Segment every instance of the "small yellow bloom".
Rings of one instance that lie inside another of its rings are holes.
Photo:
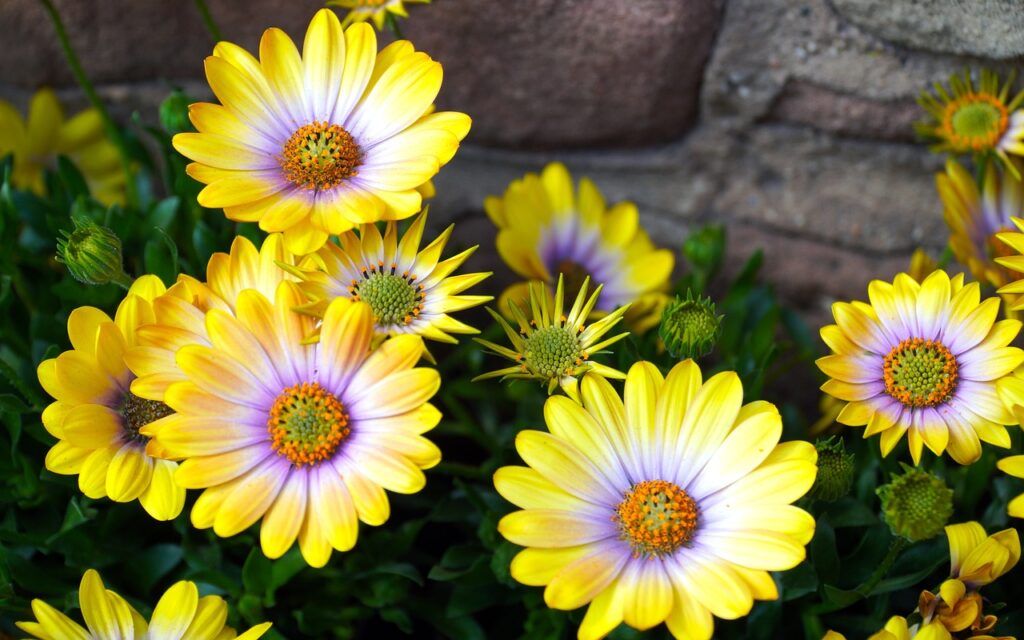
[[[272,626],[269,622],[262,623],[237,636],[235,630],[226,626],[227,604],[221,597],[215,595],[200,597],[195,582],[181,581],[172,586],[159,600],[149,622],[121,596],[107,589],[97,571],[90,569],[83,576],[79,591],[79,603],[87,629],[40,599],[32,600],[32,611],[37,621],[16,623],[17,627],[33,637],[43,640],[105,640],[116,638],[123,640],[160,640],[172,638],[193,638],[197,640],[257,640]]]
[[[136,375],[126,362],[125,353],[137,344],[140,327],[153,321],[153,301],[164,293],[164,286],[156,276],[144,276],[134,283],[112,319],[100,309],[79,306],[68,318],[68,332],[73,349],[41,363],[37,371],[41,386],[56,399],[42,414],[43,425],[58,441],[47,454],[45,464],[50,471],[64,475],[78,475],[80,491],[92,499],[107,497],[117,502],[130,502],[137,499],[151,516],[159,520],[170,520],[177,516],[183,507],[185,491],[173,481],[177,463],[152,457],[145,452],[149,438],[142,433],[143,428],[174,413],[166,404],[139,396],[130,389]]]
[[[88,109],[67,120],[53,90],[43,89],[33,95],[30,103],[27,120],[9,103],[0,100],[0,158],[13,152],[14,160],[12,180],[15,187],[30,190],[39,195],[45,195],[44,169],[56,167],[57,155],[66,155],[82,174],[94,198],[106,205],[123,202],[125,177],[121,167],[118,149],[106,138],[101,115],[94,109]]]
[[[588,371],[609,378],[625,378],[622,372],[591,360],[592,356],[627,336],[626,332],[601,340],[624,315],[628,307],[620,307],[590,325],[584,325],[601,294],[601,285],[587,298],[589,279],[584,279],[572,307],[567,314],[563,312],[564,290],[564,277],[559,274],[555,296],[551,302],[543,284],[530,286],[529,313],[517,303],[511,303],[511,312],[518,326],[518,332],[499,314],[488,308],[489,312],[504,330],[511,344],[512,349],[478,338],[474,339],[493,353],[514,361],[515,365],[486,373],[476,377],[473,381],[499,377],[506,379],[535,379],[546,383],[549,395],[559,387],[571,397],[578,398],[579,379]]]
[[[845,406],[845,402],[826,393],[820,395],[818,406],[821,417],[808,428],[808,437],[815,437],[829,435],[841,431],[843,425],[837,422],[837,418]]]
[[[982,526],[975,521],[961,524],[949,525],[945,529],[949,540],[951,562],[951,577],[961,581],[969,590],[975,590],[992,582],[1011,570],[1018,563],[1021,553],[1019,535],[1015,529],[1007,529],[988,536]]]
[[[999,469],[1011,476],[1019,478],[1024,478],[1024,455],[1006,457],[998,462]],[[1008,505],[1008,512],[1011,517],[1024,518],[1024,492],[1010,501]]]
[[[329,242],[297,267],[287,269],[301,280],[300,287],[312,301],[301,309],[320,318],[332,300],[341,297],[368,303],[373,311],[376,331],[381,337],[412,334],[443,342],[455,343],[456,339],[449,334],[479,333],[476,329],[453,318],[449,313],[470,308],[492,300],[492,296],[468,295],[462,293],[490,276],[490,272],[452,275],[475,250],[475,246],[445,260],[440,259],[454,226],[450,227],[420,251],[427,215],[425,211],[415,219],[400,240],[395,222],[388,222],[383,237],[375,224],[361,225],[358,234],[352,230],[339,237],[340,245]]]
[[[530,173],[511,183],[502,197],[491,196],[485,200],[485,210],[498,229],[497,249],[508,266],[526,281],[509,286],[499,299],[499,309],[504,313],[510,301],[523,302],[529,297],[529,282],[541,282],[553,287],[560,273],[565,277],[567,290],[576,291],[587,276],[595,284],[604,285],[594,310],[596,314],[608,313],[622,305],[633,304],[625,322],[639,333],[658,325],[664,307],[670,299],[667,293],[675,258],[671,251],[656,248],[639,222],[638,208],[631,202],[621,202],[608,208],[601,193],[590,179],[582,178],[576,190],[565,164],[551,163],[539,174]]]
[[[267,29],[260,42],[259,60],[235,44],[219,42],[205,64],[208,82],[221,104],[193,103],[189,113],[198,133],[180,133],[172,139],[176,149],[191,160],[188,174],[206,185],[197,198],[204,207],[223,208],[228,219],[257,222],[265,232],[283,232],[285,246],[296,254],[308,254],[320,248],[329,237],[364,223],[408,218],[421,210],[424,186],[452,157],[471,126],[469,116],[454,112],[433,113],[433,103],[443,82],[441,65],[402,39],[378,52],[376,34],[368,24],[353,24],[345,30],[332,10],[320,9],[311,20],[301,52],[281,29]]]
[[[383,31],[388,14],[404,18],[409,17],[404,5],[417,3],[428,4],[432,0],[330,0],[326,5],[340,7],[350,10],[342,22],[343,28],[353,23],[372,20],[378,30]]]
[[[910,262],[908,273],[917,283],[922,283],[930,273],[938,268],[936,261],[922,248],[917,248],[913,253]]]
[[[976,84],[967,70],[962,78],[954,73],[949,79],[949,90],[937,82],[934,87],[935,93],[923,92],[918,102],[928,113],[929,118],[916,124],[915,128],[922,137],[935,141],[931,148],[934,152],[958,154],[992,153],[1013,171],[1007,154],[1024,155],[1024,112],[1019,109],[1024,99],[1024,92],[1018,93],[1010,100],[1012,77],[1000,87],[1000,78],[990,70],[982,69]]]

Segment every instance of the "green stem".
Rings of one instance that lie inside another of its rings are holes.
[[[197,9],[200,15],[206,29],[216,44],[223,40],[222,34],[211,14],[205,0],[194,0]]]
[[[121,161],[122,169],[126,177],[126,199],[129,204],[138,207],[138,196],[130,159],[124,139],[105,106],[85,72],[71,44],[66,30],[62,20],[51,0],[38,0],[50,17],[60,44],[71,71],[77,82],[94,109],[98,112],[103,121],[107,136],[118,148]]]
[[[385,16],[385,23],[394,35],[396,39],[401,40],[405,39],[397,20],[396,16],[390,12],[387,12]]]
[[[111,282],[120,286],[126,290],[130,289],[133,282],[133,279],[126,273],[123,270],[121,273],[111,278]]]
[[[868,597],[872,591],[885,576],[903,551],[909,546],[910,542],[901,536],[897,536],[890,545],[888,552],[881,562],[869,578],[855,590],[864,597]]]

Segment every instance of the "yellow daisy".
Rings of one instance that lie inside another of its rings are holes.
[[[1013,273],[1007,275],[1007,283],[997,291],[1008,298],[1008,310],[1013,311],[1024,310],[1024,278],[1019,278],[1024,269],[1024,234],[1016,231],[1006,231],[996,234],[997,238],[1004,246],[1003,254],[995,259],[998,264]],[[1018,181],[1015,186],[1014,194],[1006,199],[1011,201],[1008,205],[1010,220],[1019,231],[1024,231],[1024,217],[1017,217],[1016,213],[1024,216],[1024,184]]]
[[[641,361],[629,370],[623,399],[601,376],[586,376],[582,383],[582,404],[559,395],[548,399],[543,410],[549,432],[526,430],[518,434],[515,447],[528,466],[504,466],[493,475],[497,492],[523,510],[511,512],[498,523],[499,532],[511,542],[526,547],[511,561],[511,575],[524,585],[545,586],[544,599],[549,607],[569,610],[590,604],[578,632],[580,640],[602,638],[621,623],[644,630],[665,622],[675,638],[706,640],[713,635],[713,616],[731,620],[748,614],[755,600],[775,600],[779,595],[769,571],[787,570],[802,562],[816,524],[810,514],[790,504],[810,490],[816,475],[816,449],[807,441],[780,443],[782,420],[774,405],[760,400],[743,406],[742,384],[734,372],[722,372],[703,382],[701,371],[691,359],[677,364],[664,379],[653,364]]]
[[[451,317],[448,313],[463,310],[492,300],[491,296],[460,294],[490,276],[490,272],[451,276],[478,247],[472,247],[441,262],[441,255],[454,227],[450,226],[421,251],[420,246],[427,216],[425,211],[417,217],[399,241],[396,222],[388,222],[383,237],[375,224],[362,225],[357,233],[348,231],[339,238],[340,246],[330,242],[308,258],[303,268],[289,269],[303,281],[300,286],[312,302],[302,309],[320,317],[334,298],[343,297],[368,303],[373,311],[377,334],[387,336],[414,334],[444,342],[458,342],[449,333],[466,334],[479,333],[476,329]]]
[[[55,167],[58,154],[67,156],[81,172],[94,198],[107,205],[123,201],[125,177],[121,167],[118,150],[105,136],[102,119],[96,109],[88,109],[67,120],[53,90],[43,89],[33,95],[26,120],[10,103],[0,100],[0,158],[12,152],[14,159],[12,182],[15,187],[30,190],[39,195],[45,195],[44,169]]]
[[[78,307],[68,318],[68,333],[73,349],[40,363],[37,376],[44,389],[56,399],[42,414],[43,426],[59,441],[48,452],[45,462],[47,469],[58,474],[79,476],[79,487],[86,496],[95,499],[107,497],[117,502],[129,502],[137,499],[151,516],[159,520],[174,519],[182,510],[185,491],[172,480],[178,464],[167,460],[154,459],[146,453],[147,437],[140,431],[146,426],[171,414],[172,410],[165,404],[140,397],[130,390],[135,374],[126,363],[124,354],[137,343],[139,327],[153,321],[153,301],[164,292],[164,286],[156,276],[144,276],[134,283],[119,306],[113,320],[101,310],[91,307]]]
[[[592,356],[627,336],[629,331],[601,340],[623,316],[629,305],[614,310],[589,326],[584,323],[600,297],[602,287],[598,286],[587,299],[589,278],[584,279],[574,302],[567,314],[563,313],[564,277],[560,273],[553,300],[548,296],[543,283],[530,285],[529,314],[516,302],[510,304],[511,314],[518,325],[518,332],[499,314],[488,308],[487,310],[503,329],[511,344],[512,349],[478,338],[474,339],[493,353],[514,361],[515,365],[486,373],[476,377],[474,381],[499,377],[503,379],[535,379],[546,383],[549,395],[560,386],[570,397],[578,397],[579,380],[588,371],[608,378],[625,379],[622,372],[591,360]]]
[[[314,318],[291,311],[305,300],[295,283],[281,282],[273,302],[254,289],[245,290],[237,298],[234,315],[216,308],[206,313],[204,326],[211,345],[195,344],[178,348],[176,361],[186,379],[167,388],[165,401],[176,413],[156,428],[142,432],[154,438],[150,446],[173,458],[184,459],[175,477],[180,486],[205,489],[190,513],[193,525],[201,529],[212,527],[217,536],[233,536],[262,519],[260,538],[263,551],[270,559],[282,556],[298,537],[301,552],[310,566],[323,567],[334,549],[350,550],[356,542],[359,521],[378,526],[390,517],[386,490],[414,494],[425,485],[423,470],[440,461],[439,449],[420,434],[436,426],[441,416],[427,401],[439,388],[439,375],[434,369],[414,368],[423,350],[422,339],[413,335],[394,336],[370,354],[374,326],[370,306],[343,298],[335,299],[325,312],[318,344],[301,344],[314,327]]]
[[[200,598],[195,584],[188,581],[177,582],[161,597],[148,623],[126,600],[113,591],[106,589],[97,571],[90,569],[83,576],[79,591],[79,602],[86,628],[38,598],[32,601],[32,609],[37,621],[16,623],[17,627],[35,638],[47,640],[254,640],[261,637],[272,626],[269,622],[260,624],[239,635],[230,627],[225,626],[227,615],[227,604],[221,597],[212,595]]]
[[[666,293],[675,259],[671,251],[655,248],[648,235],[639,225],[639,215],[635,203],[623,201],[608,208],[599,190],[588,178],[582,178],[576,191],[567,168],[562,163],[551,163],[539,175],[530,173],[511,183],[502,197],[488,197],[484,208],[498,229],[497,248],[506,264],[527,281],[511,285],[499,298],[499,308],[504,311],[510,301],[525,301],[529,296],[529,281],[539,281],[553,286],[559,274],[565,275],[568,290],[575,292],[586,277],[604,287],[594,310],[604,314],[626,304],[634,304],[627,322],[639,332],[657,325],[662,311],[669,298]]]
[[[936,175],[936,185],[944,207],[943,213],[950,232],[949,244],[957,260],[967,267],[977,280],[1000,288],[1012,279],[1006,270],[1003,259],[1015,253],[998,239],[1011,228],[1012,218],[1024,212],[1024,185],[1019,177],[990,165],[985,173],[984,184],[980,191],[974,177],[957,161],[951,159],[946,162],[946,171]]]
[[[934,86],[935,93],[923,92],[918,101],[930,117],[914,126],[922,137],[935,141],[931,149],[936,152],[958,154],[993,153],[1013,172],[1019,174],[1009,162],[1008,154],[1024,155],[1024,111],[1018,110],[1024,100],[1024,92],[1017,93],[1013,98],[1009,98],[1013,77],[1001,86],[998,76],[990,70],[982,69],[976,85],[968,71],[961,77],[955,74],[949,78],[949,90],[938,82]]]
[[[892,616],[887,622],[884,628],[878,632],[869,636],[868,640],[952,640],[952,636],[939,622],[933,622],[923,625],[917,624],[908,626],[906,618],[899,616]],[[846,640],[844,635],[830,630],[821,640]]]
[[[405,5],[417,3],[428,4],[432,0],[331,0],[326,5],[340,7],[350,10],[342,22],[343,27],[358,22],[364,22],[372,19],[377,29],[383,31],[389,14],[407,19],[408,15]]]
[[[1024,478],[1024,455],[1016,455],[1002,459],[997,463],[1000,470],[1011,476],[1019,478]],[[1018,495],[1009,502],[1008,507],[1008,512],[1011,517],[1024,518],[1024,493]]]
[[[886,456],[906,433],[915,465],[920,459],[924,444],[937,456],[946,451],[960,464],[969,464],[980,458],[980,440],[1005,448],[1011,444],[1005,426],[1017,422],[996,393],[997,382],[1024,361],[1024,350],[1008,346],[1019,333],[1022,323],[1016,320],[996,321],[1000,299],[991,297],[982,302],[978,283],[963,284],[963,273],[951,278],[943,271],[935,271],[919,284],[906,274],[898,274],[893,283],[875,280],[868,287],[869,304],[859,301],[834,303],[832,310],[837,324],[821,328],[821,337],[834,353],[816,361],[820,369],[831,378],[820,389],[847,403],[836,419],[842,424],[865,427],[864,438],[880,434],[880,450]]]
[[[278,29],[268,29],[261,39],[259,61],[237,45],[220,41],[206,61],[207,80],[221,104],[192,104],[189,115],[199,133],[180,133],[173,138],[175,149],[194,161],[188,168],[189,174],[206,185],[197,198],[202,206],[224,209],[225,215],[234,220],[257,222],[267,232],[283,232],[288,249],[302,255],[322,247],[329,234],[339,234],[361,223],[410,217],[422,208],[420,188],[452,158],[471,124],[468,115],[453,112],[431,113],[432,104],[442,84],[442,66],[405,40],[395,42],[378,53],[376,37],[371,26],[357,23],[344,31],[335,13],[324,8],[313,17],[305,37],[302,56],[288,35]]]

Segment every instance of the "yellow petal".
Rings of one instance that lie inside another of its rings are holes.
[[[154,463],[153,459],[146,455],[141,445],[130,443],[122,446],[112,458],[109,465],[106,478],[106,492],[111,499],[118,502],[127,502],[137,499],[149,485],[152,477]]]
[[[149,515],[157,520],[164,521],[172,520],[180,514],[183,508],[185,500],[185,489],[177,485],[174,480],[174,475],[178,465],[174,462],[166,460],[154,460],[153,474],[149,485],[139,497],[140,503]]]
[[[628,553],[610,550],[606,545],[593,545],[589,554],[568,565],[553,578],[544,591],[545,603],[551,608],[569,610],[577,608],[591,601],[607,588],[618,575],[629,557]]]
[[[149,624],[149,637],[158,638],[180,638],[189,627],[196,612],[198,604],[198,590],[195,583],[187,581],[179,581],[165,592],[156,605]]]

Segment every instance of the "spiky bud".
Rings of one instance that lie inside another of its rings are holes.
[[[715,345],[721,333],[721,321],[723,316],[716,315],[716,307],[710,298],[693,297],[692,292],[688,290],[685,299],[681,299],[677,296],[675,300],[669,303],[662,315],[659,333],[667,349],[673,357],[680,359],[701,357],[709,353]]]
[[[844,440],[835,436],[816,441],[818,473],[809,495],[813,499],[828,502],[833,502],[847,495],[852,485],[855,468],[855,456],[845,452]]]
[[[889,484],[880,487],[875,491],[882,501],[882,516],[894,534],[913,542],[929,539],[941,533],[953,512],[953,491],[947,487],[943,480],[934,475],[914,467],[902,465],[905,471],[902,475],[894,476]]]
[[[121,241],[113,231],[97,224],[85,215],[75,215],[72,219],[74,227],[72,231],[62,230],[57,242],[57,261],[66,265],[68,270],[75,279],[85,284],[100,285],[112,282],[126,286],[130,283],[130,278],[124,271],[123,266]]]

